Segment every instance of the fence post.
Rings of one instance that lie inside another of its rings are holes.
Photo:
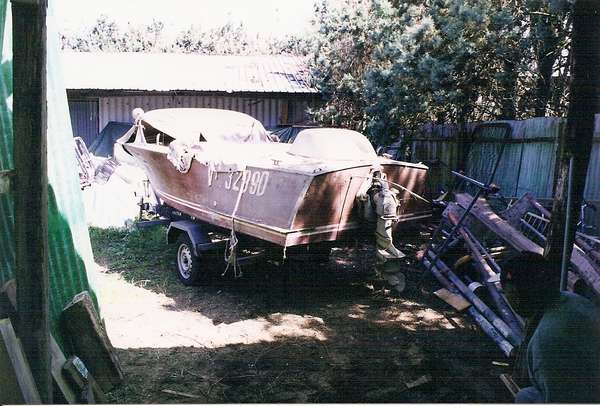
[[[14,225],[18,314],[19,312],[18,335],[21,340],[43,403],[52,403],[52,382],[50,372],[49,334],[48,217],[47,136],[46,101],[46,14],[47,0],[12,0],[13,72],[13,110],[15,181],[14,207],[15,215]]]

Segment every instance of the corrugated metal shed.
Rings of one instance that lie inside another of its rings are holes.
[[[61,309],[77,293],[87,289],[94,295],[86,269],[91,271],[95,270],[89,236],[85,222],[84,210],[80,191],[65,89],[61,77],[57,31],[52,16],[52,1],[48,13],[47,97],[48,101],[48,176],[49,186],[48,219],[49,241],[50,307],[51,325],[59,340],[57,328]],[[0,85],[0,160],[1,170],[13,169],[12,152],[13,135],[12,130],[12,108],[10,104],[12,89],[11,71],[12,61],[10,50],[11,24],[7,22],[0,51],[2,55],[2,81]],[[2,194],[0,198],[0,254],[1,260],[0,283],[4,283],[14,276],[15,268],[14,256],[12,194]],[[0,34],[5,27],[4,22],[5,15],[11,18],[7,0],[0,0]]]
[[[71,117],[71,125],[75,136],[81,137],[88,147],[90,146],[95,136],[98,132],[99,123],[98,118],[98,100],[73,100],[69,102],[69,109]]]
[[[299,100],[289,100],[283,97],[247,97],[234,95],[230,96],[210,95],[158,95],[148,94],[146,95],[99,97],[99,125],[101,129],[111,121],[132,122],[131,113],[134,108],[139,107],[147,111],[160,108],[185,107],[217,108],[238,111],[251,115],[262,123],[266,128],[274,128],[280,125],[286,125],[303,123],[307,120],[306,109],[317,101],[311,97]]]
[[[91,89],[143,91],[191,91],[214,92],[303,93],[318,93],[317,89],[311,86],[305,58],[290,56],[232,56],[148,53],[97,53],[63,52],[62,55],[67,89]]]

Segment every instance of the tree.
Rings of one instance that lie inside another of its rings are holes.
[[[182,31],[173,39],[167,38],[164,32],[164,25],[161,21],[155,20],[146,25],[138,25],[128,24],[124,30],[115,21],[106,16],[100,16],[93,25],[79,32],[72,34],[61,34],[62,49],[67,49],[84,52],[170,52],[229,55],[271,54],[306,55],[310,48],[310,39],[293,36],[278,37],[255,35],[250,35],[242,23],[236,24],[228,22],[221,26],[207,29],[193,25]]]
[[[164,51],[164,46],[162,43],[162,34],[164,26],[162,22],[155,20],[151,23],[145,26],[135,26],[130,24],[124,33],[116,22],[110,19],[106,16],[102,14],[96,21],[94,25],[81,32],[70,35],[61,34],[61,45],[62,49],[67,49],[86,52],[149,52]]]
[[[559,157],[550,231],[544,255],[552,262],[559,264],[565,246],[566,259],[570,258],[575,235],[579,209],[582,203],[595,125],[595,114],[600,112],[600,55],[600,5],[597,0],[576,0],[573,9],[572,72],[566,130],[561,136],[559,144]],[[566,207],[570,161],[573,160],[572,183],[572,196],[570,231],[565,239]]]
[[[243,24],[234,24],[229,22],[224,25],[215,29],[203,30],[199,27],[193,26],[183,32],[175,39],[174,46],[175,51],[187,53],[220,54],[222,55],[235,54],[237,55],[250,53],[251,43],[251,39],[245,30]]]
[[[316,22],[319,29],[313,51],[312,68],[313,74],[316,79],[315,84],[327,101],[325,107],[312,111],[315,119],[330,126],[340,126],[364,131],[367,125],[366,102],[364,91],[365,72],[371,62],[373,44],[370,40],[369,35],[372,20],[369,15],[371,1],[345,0],[337,7],[331,8],[326,0],[315,6]]]
[[[317,9],[316,23],[319,29],[314,42],[313,70],[317,85],[325,94],[326,106],[314,112],[314,118],[321,122],[366,130],[371,138],[384,142],[404,131],[414,129],[431,122],[456,123],[459,127],[468,121],[520,118],[544,113],[560,114],[564,108],[564,79],[567,75],[564,47],[568,44],[568,13],[564,10],[551,14],[547,3],[540,0],[415,0],[407,1],[373,0],[362,2],[346,0],[337,8],[322,0]]]

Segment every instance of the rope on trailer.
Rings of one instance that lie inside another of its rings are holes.
[[[225,276],[231,265],[233,264],[234,277],[238,278],[242,276],[241,268],[238,263],[237,252],[238,239],[235,230],[235,217],[243,194],[249,180],[248,171],[244,169],[242,172],[242,180],[235,205],[232,214],[230,238],[224,253],[224,258],[227,265],[221,276]]]
[[[412,196],[425,202],[429,204],[431,204],[432,203],[428,200],[409,189],[397,183],[391,181],[386,178],[381,177],[379,180],[398,187],[407,192]],[[353,177],[358,178],[367,179],[371,179],[374,177],[367,177],[363,176],[353,175]]]

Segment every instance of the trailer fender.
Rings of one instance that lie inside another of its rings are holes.
[[[182,220],[178,221],[170,222],[167,232],[167,243],[174,243],[181,233],[186,233],[189,237],[193,245],[194,255],[199,256],[199,252],[203,250],[198,247],[209,247],[213,245],[208,234],[202,225],[190,220]]]

